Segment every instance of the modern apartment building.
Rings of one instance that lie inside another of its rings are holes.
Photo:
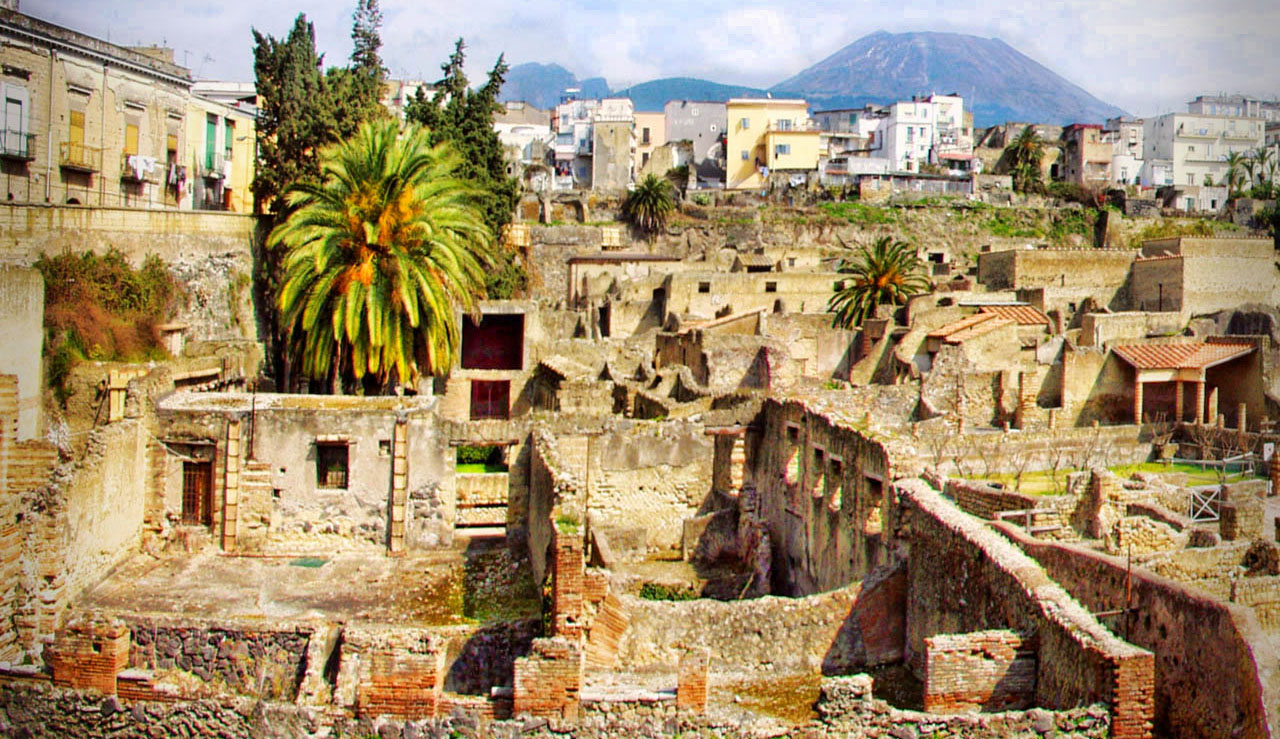
[[[5,99],[5,127],[0,150],[0,186],[10,202],[113,207],[252,209],[246,197],[252,177],[256,134],[252,112],[193,96],[190,71],[174,63],[172,50],[155,47],[125,48],[0,7],[0,83]]]
[[[666,117],[664,112],[635,112],[636,156],[633,164],[637,180],[639,171],[647,164],[655,149],[667,143],[666,134]]]
[[[819,132],[809,119],[807,101],[783,99],[730,99],[725,106],[728,119],[726,187],[732,189],[761,187],[766,183],[770,173],[779,171],[808,172],[817,170],[819,147]]]
[[[1104,140],[1111,144],[1111,158],[1110,181],[1116,184],[1139,184],[1143,158],[1143,120],[1124,116],[1108,119],[1102,130]]]
[[[689,100],[671,100],[664,105],[665,137],[666,142],[689,140],[693,148],[693,160],[699,181],[706,184],[723,184],[725,180],[726,139],[727,131],[727,103]]]
[[[1062,135],[1064,148],[1061,171],[1063,181],[1093,188],[1104,188],[1112,182],[1113,143],[1105,134],[1102,126],[1098,124],[1083,124],[1077,123],[1066,126]]]
[[[1141,182],[1144,186],[1162,186],[1171,185],[1190,187],[1225,184],[1228,155],[1233,152],[1243,154],[1261,146],[1264,140],[1264,122],[1262,118],[1189,113],[1171,113],[1146,119],[1143,125],[1143,159]]]
[[[554,146],[554,188],[559,189],[593,189],[614,190],[624,188],[630,183],[635,149],[635,115],[633,102],[628,98],[610,98],[586,100],[569,98],[557,105],[552,121],[556,136]]]

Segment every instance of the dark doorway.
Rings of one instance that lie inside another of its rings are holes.
[[[183,461],[183,488],[182,523],[189,525],[211,525],[212,462],[208,461]]]

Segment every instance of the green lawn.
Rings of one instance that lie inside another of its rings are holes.
[[[1211,468],[1202,469],[1194,464],[1177,463],[1166,465],[1162,463],[1149,462],[1135,465],[1124,465],[1108,468],[1124,480],[1139,472],[1162,474],[1172,484],[1191,486],[1216,484],[1220,481],[1215,471]],[[1050,471],[1042,470],[1024,473],[1019,492],[1034,495],[1049,495],[1065,493],[1065,487],[1068,474],[1077,470],[1066,469],[1058,471],[1056,487]],[[1010,474],[997,474],[989,476],[977,476],[969,478],[1002,483],[1008,491],[1014,489],[1014,476]],[[1233,471],[1226,479],[1227,483],[1238,482],[1245,479],[1264,479],[1254,475],[1246,475]]]
[[[508,467],[502,464],[484,463],[465,463],[459,462],[456,466],[456,472],[460,474],[501,473],[508,473]]]

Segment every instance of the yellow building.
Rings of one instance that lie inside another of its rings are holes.
[[[731,189],[748,189],[764,186],[768,173],[779,171],[805,172],[817,169],[820,135],[809,119],[807,102],[803,100],[769,99],[732,99],[727,102],[727,167],[726,188]]]
[[[253,180],[256,149],[255,119],[252,113],[235,107],[192,95],[188,103],[187,130],[186,195],[191,198],[188,207],[207,210],[227,210],[240,213],[253,213],[253,198],[250,186]]]
[[[640,179],[640,171],[648,162],[655,149],[666,143],[665,122],[665,113],[659,112],[635,112],[636,156],[634,163],[636,181]]]

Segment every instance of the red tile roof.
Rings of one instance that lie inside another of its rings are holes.
[[[976,313],[928,333],[928,337],[942,340],[950,344],[957,344],[986,334],[1002,326],[1011,324],[1013,321],[991,313]]]
[[[1046,325],[1050,323],[1049,318],[1042,312],[1034,307],[1027,305],[986,305],[979,308],[981,313],[989,313],[1012,320],[1021,325]]]
[[[1198,342],[1178,344],[1151,344],[1114,346],[1112,351],[1137,369],[1202,369],[1243,356],[1253,351],[1255,347],[1250,343],[1205,343]]]

